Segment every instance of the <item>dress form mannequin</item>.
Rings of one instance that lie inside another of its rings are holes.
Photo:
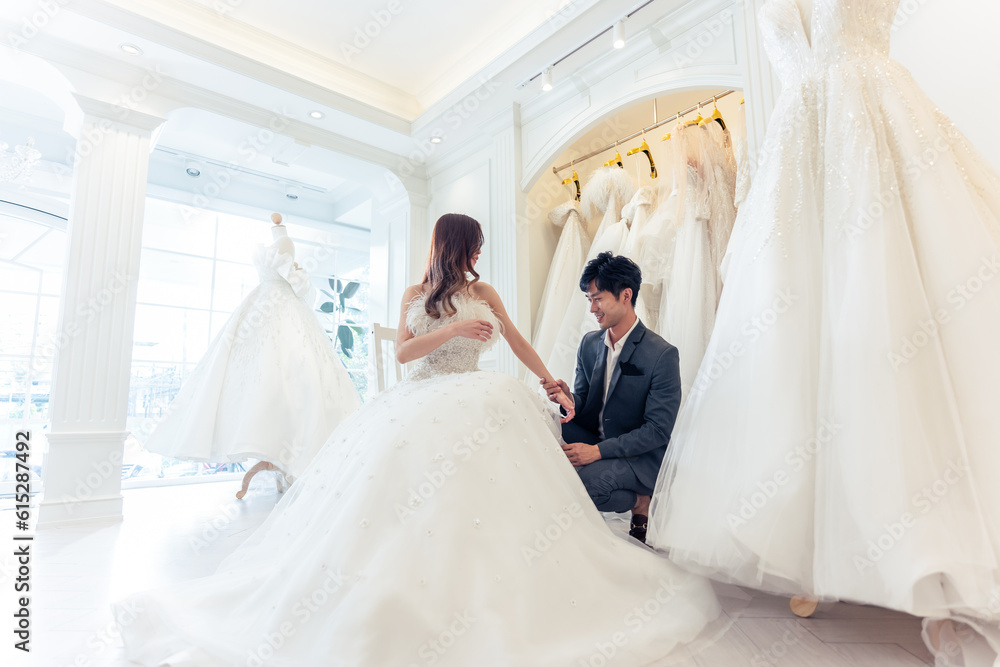
[[[284,253],[290,255],[294,260],[295,256],[294,244],[288,236],[287,229],[282,223],[282,216],[278,213],[272,213],[271,218],[274,225],[271,229],[273,241],[272,246]],[[294,265],[299,268],[297,264]]]
[[[242,499],[246,494],[253,477],[258,473],[265,470],[276,472],[279,491],[283,492],[291,482],[282,470],[269,461],[258,461],[245,475],[242,481],[242,488],[236,494],[237,499]],[[290,255],[294,260],[294,244],[288,236],[287,229],[282,223],[282,215],[276,212],[269,216],[274,225],[271,229],[273,241],[271,245],[281,252]],[[299,268],[295,262],[295,269]]]

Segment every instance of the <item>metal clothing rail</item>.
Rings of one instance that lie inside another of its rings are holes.
[[[734,93],[736,90],[728,90],[711,97],[699,103],[664,120],[658,121],[653,124],[615,142],[571,161],[558,167],[553,167],[553,173],[557,175],[561,171],[614,148],[620,144],[629,141],[668,123],[678,119],[696,110],[709,104],[714,104],[717,100]]]

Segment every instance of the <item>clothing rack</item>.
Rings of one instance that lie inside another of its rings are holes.
[[[629,141],[670,122],[678,119],[696,110],[709,104],[714,104],[720,99],[735,92],[735,90],[726,90],[668,118],[663,120],[654,122],[655,123],[615,142],[571,161],[558,167],[553,167],[553,173],[557,175],[561,171],[614,148],[620,144]]]

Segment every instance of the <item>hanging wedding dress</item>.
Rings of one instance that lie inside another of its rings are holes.
[[[733,139],[733,149],[736,166],[736,180],[734,196],[734,205],[738,209],[745,200],[751,184],[750,173],[750,165],[748,143],[746,129],[746,115],[745,104],[741,102],[737,121],[731,125],[731,135]]]
[[[234,311],[143,446],[146,450],[175,459],[214,462],[244,461],[250,457],[270,462],[291,478],[301,474],[335,427],[360,406],[360,398],[332,343],[302,295],[309,294],[310,286],[306,272],[294,266],[294,258],[274,245],[257,247],[253,259],[261,282]]]
[[[557,337],[562,323],[572,309],[579,307],[581,292],[578,285],[592,240],[587,236],[578,201],[572,200],[557,207],[550,212],[548,218],[553,225],[562,228],[538,310],[539,318],[534,333],[532,346],[542,359],[551,358],[556,347],[560,342]]]
[[[620,255],[626,245],[629,229],[629,222],[621,218],[621,210],[634,196],[635,186],[624,169],[615,166],[597,169],[582,189],[581,206],[584,218],[593,226],[595,219],[600,221],[594,233],[594,239],[587,254],[586,262],[596,258],[599,253],[607,251]],[[563,278],[575,286],[577,296],[558,329],[552,353],[545,360],[546,368],[558,379],[565,380],[572,388],[575,375],[577,350],[584,334],[599,328],[595,318],[589,311],[589,304],[579,288],[579,282],[582,272],[581,266],[581,272],[572,276],[568,275]]]
[[[964,620],[1000,648],[1000,415],[996,408],[996,378],[1000,376],[1000,279],[1000,180],[948,119],[933,106],[903,67],[888,58],[890,29],[899,0],[816,0],[808,35],[795,0],[770,0],[762,9],[763,40],[783,84],[752,184],[727,252],[728,275],[712,339],[692,393],[679,416],[653,501],[648,541],[686,567],[758,588],[875,604],[927,617]],[[949,660],[931,638],[929,645],[947,665]]]
[[[589,664],[596,654],[602,663],[630,667],[648,664],[697,639],[713,637],[719,628],[707,626],[722,613],[709,583],[645,549],[613,535],[560,447],[558,420],[547,401],[523,383],[504,374],[478,371],[478,358],[490,344],[458,336],[419,360],[407,379],[372,400],[336,430],[299,482],[288,492],[257,531],[221,564],[216,574],[161,590],[139,594],[116,605],[116,617],[126,619],[131,605],[144,611],[120,628],[128,657],[144,665],[219,667],[258,665],[272,667],[378,667],[419,664],[461,667],[545,667]],[[434,319],[425,313],[422,296],[412,301],[405,325],[419,336],[458,320],[476,318],[499,324],[488,304],[459,294],[456,315]]]
[[[671,273],[661,297],[659,330],[662,336],[679,351],[682,395],[686,399],[709,341],[715,316],[717,273],[713,256],[710,231],[711,213],[711,194],[707,174],[711,173],[712,166],[703,162],[703,142],[712,140],[704,128],[696,126],[678,128],[671,140],[675,155],[674,167],[677,178],[683,180],[675,198],[677,214],[674,235],[674,255],[671,265]]]
[[[650,184],[639,188],[628,204],[623,207],[621,213],[622,220],[628,224],[628,235],[621,253],[636,262],[643,274],[643,278],[636,301],[635,311],[642,322],[655,322],[659,306],[658,289],[654,288],[651,274],[647,280],[647,268],[652,262],[652,250],[659,241],[657,235],[659,230],[650,225],[652,215],[656,207],[656,188]]]
[[[698,128],[702,133],[700,144],[700,160],[707,190],[709,248],[715,275],[716,287],[715,299],[717,307],[722,289],[722,279],[720,269],[735,222],[737,211],[734,204],[736,193],[737,167],[732,148],[730,132],[714,121]],[[696,363],[700,365],[700,357]]]

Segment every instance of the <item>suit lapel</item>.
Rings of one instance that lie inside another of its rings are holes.
[[[611,380],[605,400],[605,407],[612,396],[621,375],[621,364],[629,361],[635,349],[642,339],[646,329],[640,320],[625,343],[617,363],[612,371]],[[604,358],[606,360],[606,353]]]
[[[604,341],[604,337],[602,336],[597,338],[598,343],[597,358],[596,362],[590,383],[590,389],[588,393],[588,405],[595,405],[597,412],[601,409],[603,397],[603,391],[606,369],[607,350]]]

